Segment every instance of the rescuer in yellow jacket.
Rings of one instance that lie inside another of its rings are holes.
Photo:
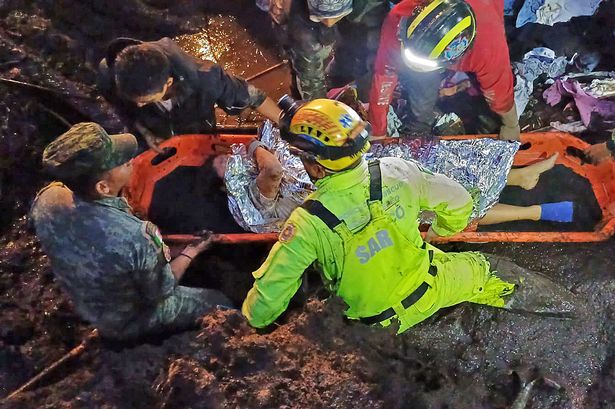
[[[461,185],[441,174],[434,174],[422,168],[416,163],[397,158],[386,158],[368,163],[362,156],[369,148],[370,127],[351,108],[337,101],[320,99],[301,105],[286,97],[279,102],[283,110],[281,125],[282,136],[290,143],[292,152],[300,157],[317,189],[302,206],[293,211],[264,264],[254,273],[255,283],[244,301],[242,310],[252,326],[263,327],[273,322],[286,308],[291,298],[300,286],[304,270],[313,263],[320,272],[329,289],[344,300],[348,307],[345,313],[347,317],[369,324],[389,325],[394,320],[398,320],[402,332],[432,315],[441,308],[467,301],[501,307],[505,304],[504,297],[512,293],[515,286],[492,275],[488,261],[479,252],[445,253],[423,241],[419,231],[418,218],[420,210],[432,211],[436,215],[427,236],[448,236],[460,231],[466,227],[472,208],[472,198]]]

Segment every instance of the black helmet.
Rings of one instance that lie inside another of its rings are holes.
[[[416,70],[430,71],[449,64],[468,50],[476,34],[476,20],[472,8],[463,0],[433,0],[424,7],[416,9],[412,15],[401,20],[399,28],[399,33],[402,44],[402,56],[407,65]]]

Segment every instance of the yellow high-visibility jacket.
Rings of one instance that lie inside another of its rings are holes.
[[[341,222],[334,230],[321,219],[302,207],[294,209],[263,265],[253,273],[256,282],[243,303],[242,312],[254,327],[264,327],[274,321],[286,308],[291,298],[300,286],[304,270],[314,263],[331,291],[342,297],[348,306],[346,314],[351,320],[375,315],[399,302],[422,283],[430,266],[428,251],[420,235],[418,220],[420,211],[431,211],[436,215],[431,228],[440,236],[449,236],[466,228],[472,209],[473,203],[470,195],[461,185],[446,176],[429,172],[416,163],[397,158],[382,158],[380,162],[382,186],[382,201],[370,201],[370,179],[367,162],[363,160],[356,168],[329,176],[316,182],[317,190],[307,199],[321,204]]]

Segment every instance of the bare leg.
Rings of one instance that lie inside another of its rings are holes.
[[[478,220],[478,225],[489,225],[512,221],[527,220],[539,221],[541,217],[541,205],[523,206],[517,206],[498,203],[488,210],[484,217]]]
[[[541,174],[549,170],[553,167],[558,156],[557,152],[549,158],[540,162],[521,168],[511,169],[508,175],[507,181],[507,185],[512,186],[518,186],[524,188],[522,189],[530,190],[534,188],[538,182],[540,175]]]

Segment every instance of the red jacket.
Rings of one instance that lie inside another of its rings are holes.
[[[456,71],[475,72],[483,93],[493,111],[500,114],[508,112],[514,104],[513,79],[503,20],[504,0],[466,0],[476,15],[477,33],[471,49],[454,65],[450,69]],[[403,0],[391,10],[384,22],[381,33],[380,43],[375,63],[374,76],[370,93],[369,118],[373,128],[373,134],[378,136],[386,134],[386,117],[393,92],[397,84],[397,71],[407,69],[401,57],[401,44],[398,34],[398,27],[402,17],[411,15],[417,6],[421,6],[425,0]]]

